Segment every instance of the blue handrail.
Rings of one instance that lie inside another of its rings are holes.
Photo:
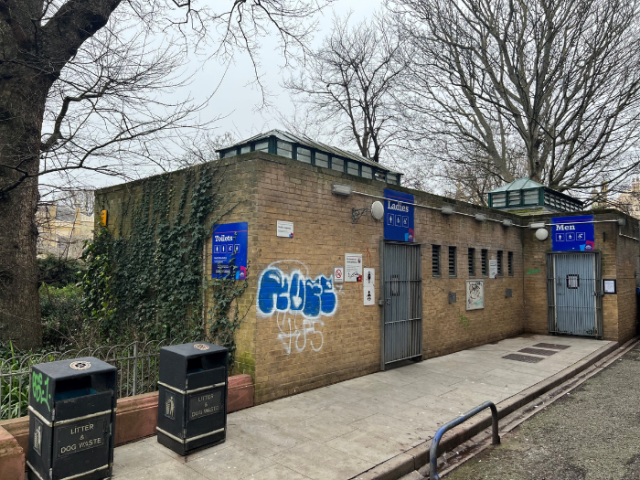
[[[437,451],[439,443],[443,435],[449,430],[457,426],[487,408],[490,408],[492,415],[492,444],[496,445],[500,444],[500,438],[498,432],[498,415],[496,406],[493,402],[487,401],[444,425],[439,428],[432,440],[430,450],[430,480],[440,480],[440,477],[437,472]]]

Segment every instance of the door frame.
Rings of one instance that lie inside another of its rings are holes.
[[[595,291],[595,304],[596,316],[595,321],[596,331],[595,335],[589,336],[599,339],[603,339],[603,319],[602,296],[603,298],[602,283],[601,252],[597,251],[582,251],[578,252],[547,252],[546,257],[547,286],[548,322],[548,334],[559,335],[563,333],[557,331],[556,291],[555,264],[555,257],[559,255],[592,255],[594,259]]]
[[[378,304],[380,312],[380,370],[385,371],[387,363],[385,361],[385,315],[386,289],[384,271],[384,254],[386,245],[419,246],[419,263],[421,288],[420,286],[421,302],[423,301],[422,263],[422,243],[410,242],[406,242],[388,241],[381,238],[379,244],[380,257],[379,278]],[[422,302],[420,306],[422,332],[421,339],[421,349],[420,360],[424,354],[424,311]],[[417,357],[409,357],[412,359]]]

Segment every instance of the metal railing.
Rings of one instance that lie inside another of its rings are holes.
[[[443,435],[448,431],[474,416],[487,408],[491,408],[492,418],[492,444],[496,445],[500,444],[500,439],[498,429],[498,415],[496,406],[493,402],[487,401],[444,425],[439,428],[432,440],[430,450],[430,480],[441,480],[437,472],[437,452],[439,443]]]
[[[121,398],[156,391],[159,372],[159,358],[160,348],[164,346],[185,343],[190,340],[171,340],[143,342],[136,341],[126,345],[105,346],[75,350],[18,356],[0,361],[0,420],[15,418],[27,415],[32,366],[37,364],[74,358],[92,356],[104,361],[116,367],[118,372],[117,397]]]

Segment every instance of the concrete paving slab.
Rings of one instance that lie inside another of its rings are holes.
[[[507,403],[521,400],[556,374],[581,365],[587,357],[602,348],[613,346],[612,342],[580,338],[526,335],[416,363],[412,363],[229,414],[227,443],[184,457],[177,456],[157,443],[155,437],[115,449],[114,477],[118,480],[179,478],[184,480],[229,479],[346,480],[352,478],[398,478],[378,474],[389,469],[407,469],[413,453],[424,445],[440,426],[486,400]],[[570,347],[533,364],[505,360],[503,356],[538,343],[564,344]]]

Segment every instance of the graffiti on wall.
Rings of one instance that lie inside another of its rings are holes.
[[[279,332],[277,337],[282,343],[287,354],[291,354],[294,348],[298,352],[303,352],[309,345],[313,351],[320,352],[324,343],[324,337],[321,329],[324,325],[323,317],[335,315],[338,304],[337,294],[333,284],[333,278],[322,275],[312,278],[306,265],[301,262],[293,260],[284,260],[270,265],[262,272],[258,280],[257,311],[259,315],[271,317],[275,315]]]

